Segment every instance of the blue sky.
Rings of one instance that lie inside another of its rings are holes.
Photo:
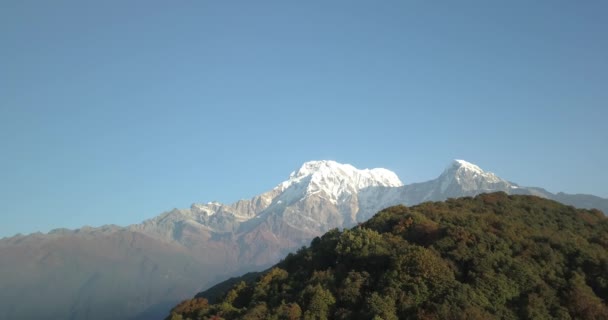
[[[193,202],[230,202],[269,190],[309,159],[331,159],[361,167],[385,167],[396,172],[406,184],[436,178],[453,158],[465,159],[518,184],[544,187],[553,192],[590,193],[608,198],[608,128],[608,22],[606,1],[447,1],[443,3],[426,1],[99,1],[1,1],[0,14],[0,236],[84,225],[133,224],[175,207],[187,207]]]

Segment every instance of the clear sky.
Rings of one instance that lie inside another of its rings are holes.
[[[608,198],[608,1],[263,1],[4,1],[0,4],[0,237],[62,227],[136,223],[173,208],[189,207],[191,203],[213,201],[230,202],[269,190],[308,160],[331,159],[361,168],[384,167],[395,171],[406,184],[436,178],[453,158],[465,159],[520,185],[541,186],[553,192],[589,193]]]

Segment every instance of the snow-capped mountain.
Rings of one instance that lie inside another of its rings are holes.
[[[214,232],[230,232],[241,233],[270,219],[280,218],[282,222],[304,234],[317,235],[333,227],[346,227],[365,220],[380,209],[388,202],[398,203],[397,192],[386,192],[404,185],[394,172],[382,168],[360,170],[351,165],[324,160],[306,162],[300,168],[289,175],[288,179],[280,183],[273,189],[249,200],[243,200],[227,205],[215,202],[193,204],[189,209],[175,210],[130,227],[134,230],[139,230],[165,237],[174,237],[177,229],[187,221],[190,226]],[[388,194],[395,199],[385,199]]]
[[[433,180],[421,183],[415,183],[404,187],[403,195],[406,200],[405,203],[411,205],[426,201],[438,201],[453,197],[471,196],[485,192],[493,192],[500,191],[509,192],[513,189],[518,189],[517,185],[502,179],[490,172],[486,172],[476,165],[463,160],[454,160],[443,172],[439,177]]]
[[[336,203],[346,197],[366,188],[382,186],[383,187],[398,187],[404,185],[396,174],[388,170],[380,168],[359,170],[349,164],[341,164],[334,161],[311,161],[303,164],[300,169],[291,173],[288,180],[280,184],[275,188],[284,193],[281,197],[284,200],[289,202],[315,194],[319,193],[332,202]]]
[[[463,192],[474,192],[493,191],[499,189],[507,189],[515,186],[508,182],[501,179],[493,173],[484,171],[476,165],[462,160],[454,160],[452,164],[445,170],[439,178],[441,182],[439,190],[443,194]]]
[[[579,194],[575,195],[560,193],[554,194],[542,188],[536,187],[525,187],[501,178],[491,172],[485,171],[478,166],[463,160],[453,160],[438,178],[426,182],[409,184],[401,188],[400,200],[406,205],[414,205],[426,201],[442,201],[447,199],[468,196],[474,196],[481,193],[496,192],[501,191],[509,194],[532,195],[550,199],[580,208],[596,208],[606,213],[608,212],[608,200],[596,196]]]
[[[484,192],[502,191],[512,194],[533,194],[584,208],[595,207],[608,212],[608,199],[587,195],[552,194],[541,188],[521,187],[463,160],[455,160],[435,179],[426,182],[404,185],[394,172],[384,169],[360,169],[333,161],[311,161],[304,164],[271,190],[251,198],[230,204],[212,202],[191,204],[190,208],[172,210],[135,225],[124,227],[115,226],[66,230],[0,239],[0,273],[11,277],[0,277],[0,319],[71,318],[106,319],[145,319],[166,316],[167,307],[233,274],[260,269],[275,263],[289,252],[309,243],[311,239],[333,228],[349,227],[366,220],[383,208],[398,204],[413,205],[426,201],[444,200],[451,197],[471,196]],[[29,301],[37,301],[36,308],[31,308]]]
[[[370,206],[368,199],[376,195],[370,190],[377,190],[376,194],[387,188],[401,187],[403,184],[394,172],[384,169],[366,169],[360,170],[348,164],[341,164],[334,161],[312,161],[304,164],[299,170],[292,172],[288,179],[277,186],[273,191],[277,193],[271,204],[263,214],[282,216],[288,224],[295,228],[305,228],[307,232],[317,233],[322,232],[334,227],[343,227],[364,220],[379,209],[377,206]]]

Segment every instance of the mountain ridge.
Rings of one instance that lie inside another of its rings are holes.
[[[184,293],[199,291],[223,278],[268,267],[292,251],[308,243],[313,238],[335,228],[346,228],[364,222],[381,209],[398,204],[410,205],[455,197],[476,195],[481,192],[500,191],[517,194],[535,194],[546,198],[559,197],[565,204],[598,207],[605,212],[608,207],[608,199],[587,195],[552,194],[541,188],[522,187],[502,179],[468,162],[455,160],[435,179],[424,182],[404,185],[395,173],[385,169],[360,169],[333,161],[308,161],[272,189],[256,196],[229,204],[214,202],[194,203],[188,208],[170,210],[140,223],[122,227],[117,226],[85,227],[75,230],[57,229],[49,234],[37,233],[0,239],[0,256],[9,257],[0,263],[0,274],[12,274],[19,270],[31,276],[22,278],[0,277],[0,291],[22,288],[21,297],[8,296],[0,304],[0,317],[19,318],[33,310],[20,302],[22,297],[40,298],[32,290],[36,283],[33,279],[43,279],[50,290],[63,286],[51,304],[37,306],[41,313],[58,314],[57,318],[82,317],[84,308],[90,313],[89,319],[115,318],[116,314],[103,314],[104,305],[110,301],[95,292],[115,292],[114,297],[123,297],[111,303],[119,303],[113,310],[122,310],[125,319],[130,319],[161,303],[165,305],[189,297]],[[141,287],[153,279],[169,279],[169,283],[155,280],[151,283],[149,293],[144,290],[136,291],[115,284],[117,280],[130,278],[131,287]],[[72,298],[78,290],[84,290],[78,295],[90,297],[88,305]],[[62,274],[63,283],[59,283],[51,276],[53,272]],[[92,256],[99,265],[92,265],[78,259],[91,259]],[[56,254],[48,256],[49,248],[57,248]],[[124,261],[117,263],[116,256],[121,256]],[[22,265],[31,265],[31,269],[22,269]],[[58,305],[71,307],[59,310]],[[74,270],[66,274],[61,270]],[[201,273],[192,270],[206,270]],[[76,248],[71,251],[64,248]]]
[[[277,200],[282,203],[286,200],[298,200],[315,192],[326,192],[334,202],[345,189],[335,185],[324,186],[318,182],[327,182],[329,175],[337,176],[338,172],[349,172],[351,177],[355,174],[363,175],[372,182],[353,188],[354,182],[352,177],[349,185],[351,193],[364,190],[368,187],[374,186],[392,188],[402,188],[406,190],[400,192],[405,199],[406,204],[413,204],[428,201],[447,199],[453,192],[449,191],[450,186],[457,185],[463,187],[455,197],[483,192],[503,191],[515,194],[530,194],[556,200],[574,197],[582,197],[587,198],[587,205],[580,207],[589,208],[595,202],[608,199],[599,196],[579,193],[571,194],[564,192],[552,193],[542,188],[536,187],[523,187],[515,183],[501,178],[491,172],[483,170],[478,166],[465,160],[453,159],[437,178],[422,182],[416,182],[405,185],[395,173],[385,168],[363,169],[357,169],[349,164],[342,164],[332,160],[313,160],[305,162],[299,169],[292,172],[287,179],[276,185],[273,189],[247,199],[240,199],[230,204],[226,204],[215,201],[204,203],[192,203],[189,209],[172,209],[152,218],[123,228],[131,228],[176,212],[187,213],[191,216],[200,217],[206,213],[208,220],[217,213],[233,215],[236,220],[244,221],[253,217],[258,213],[273,204],[271,200],[278,194],[298,184],[304,184],[306,188],[304,194],[286,195]],[[44,235],[67,231],[75,232],[97,230],[104,230],[123,227],[113,224],[98,226],[84,226],[76,229],[56,228],[45,232],[35,232],[28,234],[18,233],[12,236],[6,236],[0,239],[5,239],[39,234]],[[410,196],[410,193],[420,193],[419,189],[425,189],[432,183],[430,187],[433,191],[424,196]],[[222,222],[212,221],[208,225],[218,225],[218,230],[222,230]],[[608,206],[602,205],[599,209],[604,212],[608,211]],[[468,182],[463,186],[462,181]]]

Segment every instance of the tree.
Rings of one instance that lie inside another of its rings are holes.
[[[377,292],[373,292],[370,297],[366,298],[366,307],[369,318],[378,318],[386,320],[398,320],[396,313],[395,301],[392,298],[378,294]]]
[[[310,286],[306,288],[305,293],[309,298],[308,304],[306,310],[304,314],[304,319],[313,319],[324,320],[328,319],[331,309],[336,301],[332,293],[328,290],[323,288],[321,285],[318,284],[314,286]]]

